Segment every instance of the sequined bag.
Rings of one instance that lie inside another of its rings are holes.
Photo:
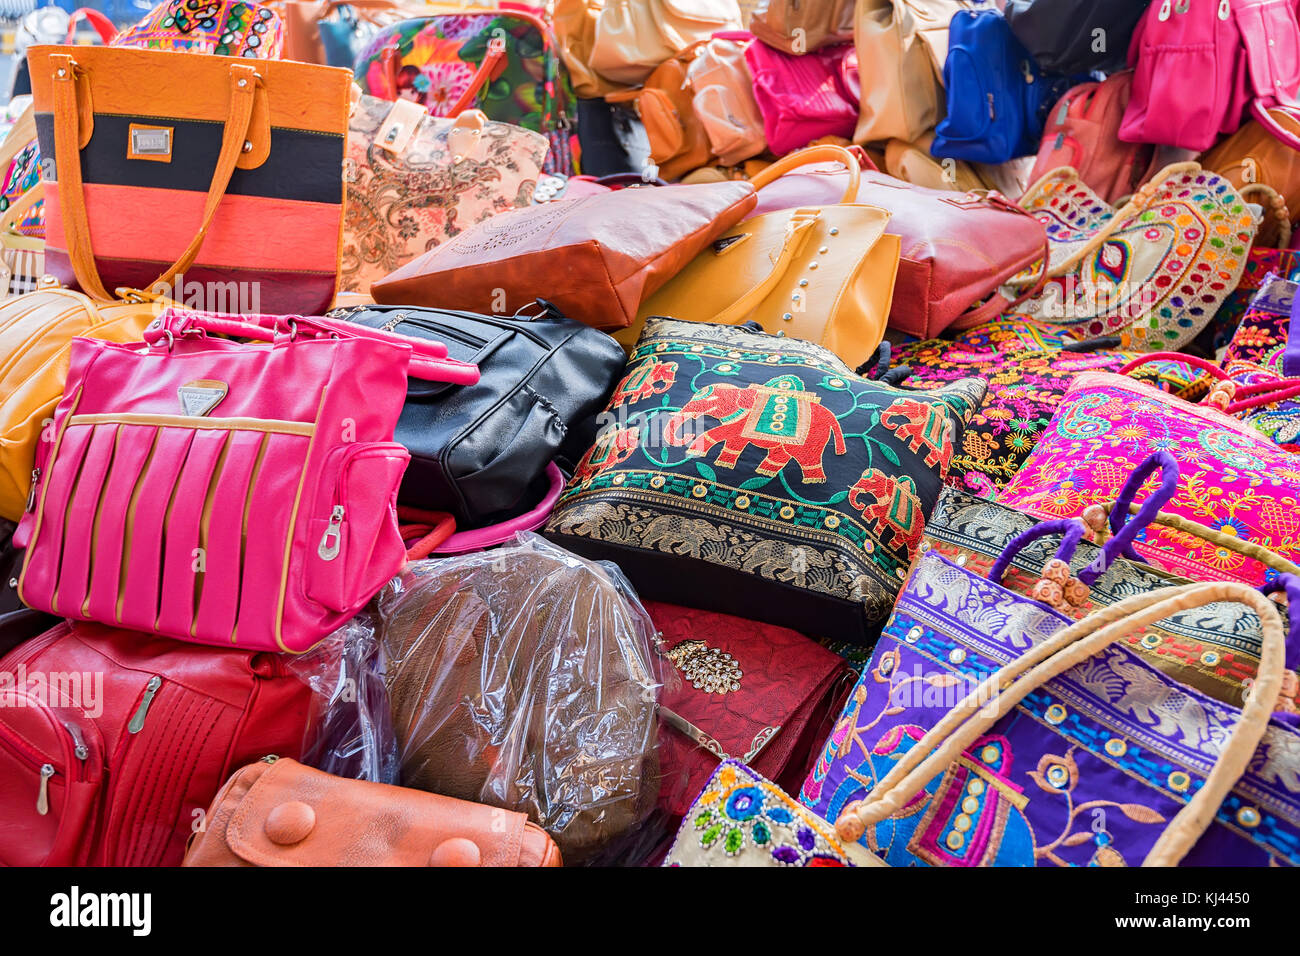
[[[1042,292],[1020,305],[1015,312],[1028,318],[1078,327],[1086,335],[1125,334],[1128,346],[1143,351],[1180,348],[1198,335],[1241,279],[1257,228],[1255,213],[1227,180],[1190,162],[1169,165],[1141,187],[1135,197],[1117,211],[1096,195],[1069,166],[1053,170],[1029,188],[1019,203],[1045,225],[1051,251],[1048,281]],[[1038,281],[1038,274],[1025,272],[1009,280],[1004,295]]]
[[[946,482],[990,498],[1019,471],[1074,378],[1086,371],[1116,371],[1138,356],[1136,352],[1115,350],[1118,340],[1112,337],[1078,341],[1067,326],[1033,323],[1008,316],[960,334],[953,339],[934,339],[903,345],[892,352],[892,366],[912,369],[906,380],[907,387],[935,388],[964,377],[978,375],[990,383],[986,396],[963,432],[960,449],[955,449]],[[1142,378],[1182,398],[1199,398],[1207,390],[1198,371],[1177,360],[1146,364]]]
[[[834,827],[799,804],[783,790],[740,761],[727,758],[712,774],[688,811],[663,866],[670,867],[843,867],[884,865],[877,857],[852,843],[843,843],[835,834]]]
[[[1075,620],[1132,596],[1192,582],[1144,563],[1113,530],[1129,526],[1131,535],[1148,528],[1172,528],[1211,547],[1235,554],[1250,551],[1267,562],[1267,575],[1300,574],[1300,568],[1279,556],[1248,547],[1236,538],[1157,511],[1176,490],[1177,463],[1164,451],[1153,456],[1128,477],[1117,504],[1097,526],[1085,526],[1078,520],[1046,522],[1013,508],[954,489],[945,489],[927,525],[920,547],[921,553],[937,553],[960,566],[1022,595],[1040,598]],[[1125,645],[1152,666],[1218,700],[1236,704],[1257,673],[1262,635],[1260,622],[1251,610],[1226,602],[1192,612],[1182,612],[1125,636]],[[1124,493],[1137,490],[1158,467],[1161,471],[1161,485],[1137,509]],[[1064,578],[1066,583],[1058,589],[1044,588],[1042,581]],[[1282,710],[1295,711],[1294,694],[1280,703]]]
[[[1177,492],[1163,510],[1270,550],[1291,562],[1300,557],[1300,457],[1286,452],[1250,426],[1213,407],[1189,403],[1117,374],[1088,372],[1076,379],[1020,472],[999,493],[996,500],[1043,518],[1078,517],[1091,505],[1112,502],[1134,468],[1156,450],[1170,452],[1182,469]],[[1159,567],[1198,580],[1237,580],[1259,586],[1267,580],[1267,568],[1254,558],[1222,550],[1170,528],[1144,532],[1135,544],[1136,551]]]
[[[918,559],[877,648],[801,794],[803,804],[835,824],[841,840],[857,839],[891,865],[970,866],[1276,865],[1300,863],[1300,737],[1289,715],[1272,715],[1283,680],[1285,634],[1271,602],[1252,588],[1236,582],[1190,584],[1134,595],[1077,622],[931,552]],[[1263,622],[1260,672],[1241,708],[1210,699],[1153,668],[1118,641],[1126,634],[1176,614],[1225,601],[1240,602]]]
[[[642,597],[727,613],[829,637],[869,644],[891,606],[960,439],[960,430],[984,395],[985,383],[969,378],[933,391],[907,391],[859,377],[829,351],[813,344],[736,326],[651,319],[604,414],[607,425],[576,469],[544,533],[570,550],[617,563]]]

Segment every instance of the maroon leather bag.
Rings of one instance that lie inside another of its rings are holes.
[[[888,324],[891,329],[924,338],[934,337],[948,328],[967,328],[992,319],[1042,291],[1046,274],[1013,301],[996,293],[1006,280],[1036,263],[1048,261],[1048,242],[1044,225],[996,191],[965,193],[929,189],[899,180],[878,171],[863,170],[856,202],[887,209],[892,215],[886,232],[902,239],[901,254]],[[748,218],[781,209],[842,203],[849,174],[823,162],[808,167],[807,163],[825,158],[827,147],[816,147],[790,155],[762,171],[752,182],[758,190],[758,204]],[[854,158],[845,150],[844,163]]]
[[[724,614],[647,601],[643,603],[659,633],[658,650],[676,665],[683,679],[665,682],[659,707],[663,726],[660,736],[660,807],[673,817],[683,816],[721,759],[737,758],[794,794],[809,771],[851,684],[849,667],[840,656],[795,631]]]
[[[233,770],[269,754],[298,757],[304,739],[311,697],[309,685],[289,673],[284,654],[204,647],[86,622],[65,622],[0,658],[0,866],[167,866],[180,864],[189,835],[204,824],[207,808]]]

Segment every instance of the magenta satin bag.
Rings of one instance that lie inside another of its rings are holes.
[[[771,152],[780,157],[827,135],[851,139],[858,123],[860,90],[858,66],[855,48],[852,44],[843,44],[802,55],[790,55],[754,41],[745,48],[745,60],[753,79],[754,95],[763,116],[765,137]]]
[[[73,339],[66,388],[48,435],[38,448],[32,495],[14,541],[27,549],[17,591],[26,604],[51,613],[204,644],[270,651],[304,652],[350,618],[403,564],[405,553],[395,511],[396,491],[410,455],[391,439],[406,393],[411,346],[375,338],[343,338],[285,323],[269,333],[270,344],[247,344],[208,336],[200,316],[184,336],[152,330],[151,341],[123,345],[82,338]]]

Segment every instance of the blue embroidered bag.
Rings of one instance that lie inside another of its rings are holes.
[[[1278,616],[1260,593],[1239,582],[1187,584],[1129,597],[1075,622],[932,551],[918,559],[864,674],[800,794],[803,804],[836,824],[841,840],[857,839],[892,865],[980,866],[1091,865],[1263,865],[1300,863],[1300,738],[1291,715],[1272,715],[1284,682],[1284,635]],[[1263,626],[1259,674],[1240,709],[1181,685],[1117,642],[1134,629],[1218,601],[1240,602],[1254,611]]]
[[[960,11],[953,16],[949,29],[949,47],[943,70],[947,99],[947,115],[937,126],[930,152],[937,157],[996,164],[1037,152],[1049,109],[1072,84],[1066,77],[1044,74],[1014,34],[1001,14],[994,10]]]

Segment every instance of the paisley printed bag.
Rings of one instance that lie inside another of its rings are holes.
[[[984,395],[985,383],[969,378],[933,391],[907,391],[859,377],[830,352],[816,345],[740,327],[651,319],[605,412],[606,427],[576,470],[544,533],[572,551],[618,563],[643,598],[719,611],[833,638],[868,644],[891,607],[941,486],[962,428]]]
[[[976,374],[989,382],[988,393],[963,433],[960,449],[955,450],[946,482],[990,498],[1018,472],[1044,430],[1073,379],[1086,370],[1117,371],[1140,353],[1114,350],[1118,339],[1105,337],[1078,342],[1068,326],[1032,323],[1009,316],[960,334],[951,340],[936,339],[906,344],[893,351],[893,367],[909,366],[908,387],[933,388]],[[1182,398],[1197,398],[1205,391],[1198,372],[1180,361],[1164,361],[1143,366],[1141,377]]]
[[[1291,562],[1300,557],[1300,456],[1287,453],[1255,429],[1212,407],[1187,403],[1123,376],[1089,371],[1076,379],[1021,471],[998,494],[999,501],[1043,518],[1079,517],[1089,505],[1113,502],[1130,473],[1154,451],[1167,451],[1177,460],[1181,469],[1177,492],[1163,511],[1270,550]],[[1135,550],[1161,568],[1198,580],[1237,580],[1260,586],[1275,574],[1255,559],[1226,550],[1179,531],[1164,527],[1140,533]]]
[[[1077,622],[996,584],[934,552],[918,559],[879,644],[801,794],[803,805],[836,823],[840,839],[857,839],[891,865],[969,866],[1296,865],[1300,860],[1300,737],[1289,716],[1271,714],[1283,680],[1285,634],[1271,601],[1236,581],[1184,585],[1126,598]],[[1205,696],[1152,668],[1120,642],[1127,633],[1177,614],[1228,600],[1246,605],[1263,624],[1260,672],[1241,709]]]
[[[548,150],[547,141],[538,133],[505,123],[487,121],[481,111],[467,111],[455,120],[432,118],[410,101],[390,102],[362,95],[350,117],[345,172],[347,199],[340,273],[340,290],[367,293],[372,283],[449,238],[498,213],[529,205]]]
[[[841,843],[831,825],[806,809],[779,787],[738,760],[728,759],[719,765],[692,804],[663,865],[667,867],[843,867],[884,865],[879,859],[851,842]]]
[[[1068,575],[1086,586],[1069,595],[1079,602],[1057,601],[1053,607],[1076,620],[1131,596],[1191,582],[1122,555],[1124,540],[1113,536],[1101,544],[1101,536],[1089,529],[1099,543],[1089,541],[1082,526],[1061,528],[1060,522],[1046,522],[1010,507],[951,488],[945,489],[925,529],[920,552],[939,554],[964,568],[1027,597],[1040,587],[1047,564],[1057,558],[1066,562]],[[1262,635],[1260,622],[1253,612],[1237,604],[1221,603],[1191,612],[1181,612],[1125,636],[1125,645],[1157,669],[1213,698],[1235,704],[1257,673]],[[1176,521],[1178,529],[1227,551],[1240,552],[1246,548],[1237,539],[1188,522]],[[1162,492],[1149,497],[1143,506],[1158,508],[1175,489],[1176,464],[1166,452],[1156,454],[1163,464],[1174,467],[1162,475]],[[1300,574],[1300,568],[1278,556],[1257,552],[1274,572]],[[1134,532],[1169,519],[1149,512],[1130,520]],[[1150,461],[1129,477],[1125,487],[1136,490],[1153,470]],[[1294,696],[1283,702],[1284,709],[1294,710]]]
[[[1016,312],[1029,318],[1078,327],[1083,335],[1125,334],[1130,348],[1146,351],[1180,348],[1197,336],[1241,279],[1257,226],[1253,210],[1225,178],[1203,170],[1196,163],[1177,163],[1158,172],[1127,204],[1117,211],[1097,196],[1069,166],[1054,170],[1030,187],[1019,203],[1045,225],[1051,250],[1049,280],[1042,292],[1017,307]],[[1037,280],[1037,273],[1013,276],[1006,289],[1019,290]]]
[[[479,108],[491,119],[540,132],[550,145],[545,172],[571,175],[577,172],[576,102],[549,23],[538,14],[521,8],[419,17],[401,21],[379,32],[356,60],[354,71],[362,92],[388,100],[411,99],[435,116],[457,116],[466,108]]]

